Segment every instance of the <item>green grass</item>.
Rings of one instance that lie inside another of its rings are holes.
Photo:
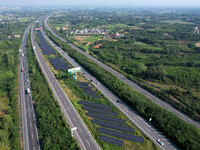
[[[200,68],[194,67],[187,67],[171,66],[165,66],[165,68],[167,75],[175,76],[179,75],[179,77],[182,76],[182,77],[190,79],[190,80],[195,79],[199,79],[200,77]]]
[[[85,40],[89,42],[96,42],[98,39],[102,39],[103,36],[99,35],[101,36],[91,36],[86,39]]]
[[[181,24],[195,24],[191,22],[186,22],[179,20],[165,20],[160,22],[172,24],[178,23]]]
[[[124,24],[117,24],[111,25],[112,24],[104,26],[109,29],[121,28],[125,28],[130,27],[128,25]]]

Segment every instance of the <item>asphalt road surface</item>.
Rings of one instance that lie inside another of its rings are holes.
[[[125,115],[145,134],[149,137],[161,148],[165,150],[171,150],[178,149],[178,148],[173,142],[169,140],[160,132],[152,126],[150,122],[148,122],[139,116],[140,115],[136,112],[121,100],[111,91],[107,88],[99,81],[83,68],[82,67],[81,71],[85,77],[89,80],[92,80],[92,84],[103,94],[117,107],[118,107],[121,112]],[[68,55],[52,41],[50,40],[43,30],[42,26],[40,26],[40,30],[43,34],[43,35],[46,39],[61,55],[75,67],[81,67],[75,60]],[[164,144],[163,146],[158,143],[157,140],[158,139],[162,139],[160,140],[164,142]],[[118,99],[119,103],[117,101]]]
[[[141,87],[139,86],[135,83],[127,79],[125,76],[113,69],[99,61],[95,58],[88,54],[83,51],[69,42],[58,35],[51,29],[47,23],[47,21],[50,16],[46,18],[45,19],[44,23],[48,30],[50,31],[57,37],[61,40],[67,43],[73,48],[80,53],[81,53],[102,67],[110,72],[115,76],[117,77],[125,83],[129,85],[135,89],[137,91],[144,95],[148,98],[153,101],[158,105],[162,107],[167,109],[175,114],[187,122],[192,124],[197,127],[200,128],[200,124],[199,122],[194,120],[189,116],[178,110],[171,105],[166,102],[165,102],[154,95],[147,91]]]
[[[81,119],[79,115],[71,103],[69,99],[58,82],[54,75],[49,68],[40,52],[37,43],[36,45],[33,29],[33,27],[31,31],[31,36],[32,44],[36,57],[46,78],[57,100],[66,119],[71,129],[72,128],[77,127],[77,130],[73,132],[73,136],[75,137],[78,142],[81,149],[84,150],[100,150],[100,149],[96,142],[93,138],[86,126]]]
[[[31,93],[29,94],[26,93],[26,89],[31,87],[30,86],[28,71],[27,63],[26,50],[26,44],[28,31],[30,28],[32,24],[30,24],[27,28],[24,34],[22,41],[20,55],[20,92],[21,108],[22,124],[23,148],[25,150],[40,150],[40,147],[38,133],[37,128],[35,115],[34,110],[32,97]],[[22,72],[21,68],[24,68],[24,72]],[[24,54],[24,56],[21,55]]]

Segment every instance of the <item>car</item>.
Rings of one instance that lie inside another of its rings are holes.
[[[96,84],[99,84],[99,82],[96,82]]]
[[[90,81],[93,82],[92,78]]]
[[[117,103],[120,103],[119,99],[118,101],[117,99]]]
[[[165,144],[159,139],[156,141],[161,145],[163,146]]]

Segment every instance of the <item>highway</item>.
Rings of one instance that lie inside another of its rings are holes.
[[[75,137],[78,142],[79,145],[82,150],[100,150],[100,149],[96,142],[93,138],[86,126],[81,119],[78,113],[75,109],[71,103],[71,102],[63,90],[56,78],[52,72],[49,68],[39,50],[39,48],[35,40],[34,33],[33,28],[34,30],[34,26],[33,25],[31,32],[31,39],[34,52],[36,56],[38,62],[41,67],[41,68],[50,87],[57,100],[64,115],[71,129],[77,127],[77,130],[73,132],[73,136]]]
[[[166,150],[171,150],[178,149],[178,147],[174,145],[174,143],[166,138],[162,133],[155,128],[148,122],[139,116],[140,115],[136,112],[121,100],[111,91],[107,88],[99,81],[83,68],[82,67],[81,71],[85,77],[89,80],[93,80],[92,84],[103,94],[119,109],[122,113],[128,117],[130,121],[131,121],[145,134],[149,137],[151,138],[151,140],[163,149]],[[52,41],[49,38],[45,33],[43,30],[42,26],[40,24],[40,30],[45,38],[61,55],[75,67],[81,67],[75,60],[68,55]],[[156,139],[160,139],[166,144],[162,146],[157,143]],[[120,102],[119,104],[117,101],[118,99]]]
[[[104,64],[95,58],[88,54],[83,51],[66,40],[55,33],[49,26],[47,22],[50,16],[49,16],[45,18],[44,23],[48,30],[57,37],[61,40],[65,42],[78,52],[82,54],[91,60],[110,72],[115,76],[125,83],[129,85],[133,88],[140,93],[144,95],[149,99],[153,101],[158,105],[166,109],[167,109],[175,114],[187,122],[192,124],[197,127],[200,128],[200,124],[199,122],[194,120],[184,113],[178,110],[171,105],[164,101],[160,99],[146,90],[139,86],[135,83],[129,80],[123,75],[110,67]]]
[[[20,95],[21,111],[22,125],[23,149],[26,150],[40,150],[40,146],[37,128],[35,115],[34,110],[32,97],[31,93],[29,94],[26,93],[26,89],[29,88],[30,88],[30,82],[28,72],[26,49],[27,35],[32,23],[27,27],[27,28],[23,36],[22,42],[21,44],[20,59]],[[22,72],[21,68],[24,68],[24,72]],[[24,56],[21,55],[24,54]]]

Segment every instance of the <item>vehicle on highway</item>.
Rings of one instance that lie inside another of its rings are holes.
[[[119,99],[118,101],[117,99],[117,103],[120,103]]]
[[[30,80],[26,79],[26,83],[28,83],[28,81]]]
[[[24,57],[24,54],[22,52],[21,56]]]
[[[21,71],[22,72],[24,72],[24,68],[22,66]]]
[[[26,90],[26,94],[29,95],[30,93],[30,88],[27,88]]]
[[[93,82],[92,78],[90,81]]]
[[[99,82],[96,82],[96,84],[99,84]]]
[[[161,145],[163,146],[165,144],[159,139],[156,141]]]

